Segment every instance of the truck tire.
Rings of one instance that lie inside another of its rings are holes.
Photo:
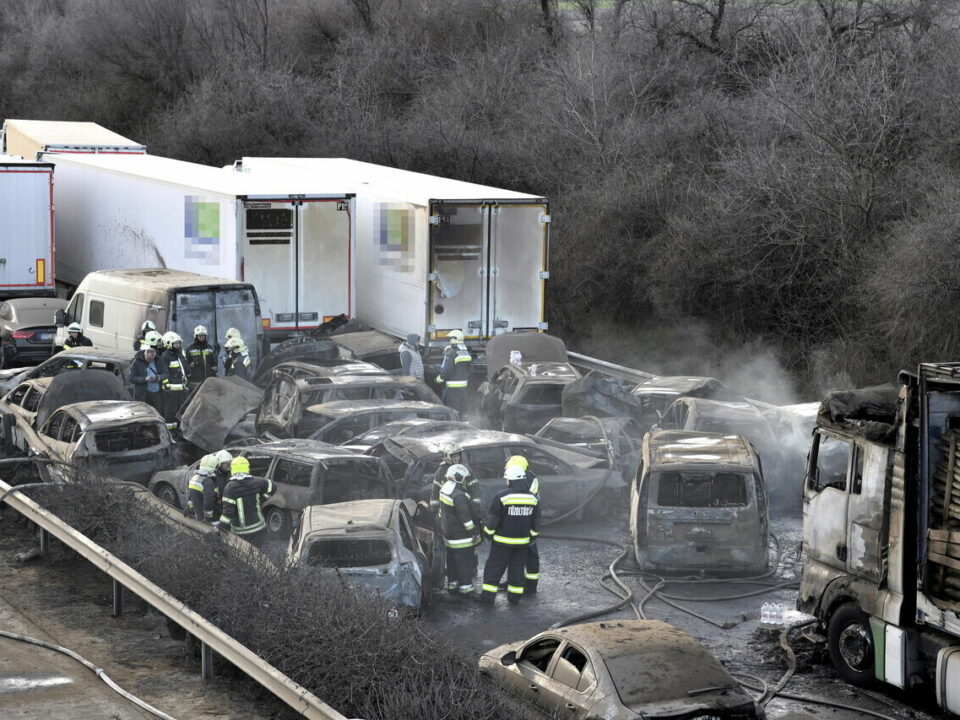
[[[867,687],[875,683],[875,647],[868,617],[856,604],[851,602],[840,606],[831,616],[828,626],[828,648],[832,663],[843,680],[856,686]]]
[[[267,528],[268,536],[272,538],[286,539],[292,533],[292,522],[290,513],[282,509],[275,507],[270,507],[265,510],[264,517]]]

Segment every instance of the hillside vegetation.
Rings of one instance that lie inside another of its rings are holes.
[[[924,360],[960,359],[960,82],[960,17],[952,0],[480,0],[5,0],[0,6],[0,117],[92,120],[147,144],[151,152],[218,166],[245,155],[345,156],[549,196],[554,217],[550,325],[579,349],[655,370],[702,372],[721,366],[723,358],[764,356],[787,368],[806,395],[833,385],[888,380],[896,369]]]

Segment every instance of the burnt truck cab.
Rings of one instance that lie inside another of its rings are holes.
[[[767,548],[769,527],[767,501],[759,458],[749,443],[739,436],[713,433],[653,430],[643,440],[641,464],[631,490],[630,525],[636,559],[642,569],[656,572],[685,571],[753,574],[765,571],[768,564]]]
[[[425,504],[416,505],[412,500],[383,499],[368,499],[324,505],[313,505],[303,509],[297,533],[290,540],[287,562],[292,567],[330,573],[348,586],[371,592],[392,606],[419,609],[427,600],[431,591],[442,587],[444,581],[445,555],[441,536],[435,532],[433,518]]]

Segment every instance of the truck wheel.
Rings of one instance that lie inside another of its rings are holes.
[[[868,617],[855,603],[847,603],[838,608],[831,617],[828,626],[828,648],[832,663],[843,680],[854,685],[865,687],[874,683],[875,647]]]
[[[292,530],[292,525],[289,513],[277,507],[269,507],[265,513],[265,520],[269,536],[275,538],[285,538],[289,536]]]
[[[159,483],[154,490],[154,494],[163,502],[175,508],[180,509],[181,506],[177,492],[172,486],[166,483]]]

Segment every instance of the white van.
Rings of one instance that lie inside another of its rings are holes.
[[[259,302],[255,288],[251,284],[169,269],[130,269],[93,272],[87,275],[78,286],[66,311],[58,311],[55,346],[62,346],[67,334],[66,326],[76,321],[84,328],[84,333],[97,347],[133,350],[134,342],[144,321],[151,320],[159,332],[175,331],[184,339],[184,348],[193,341],[193,330],[198,324],[207,327],[210,343],[218,342],[222,347],[226,330],[231,327],[239,329],[248,347],[254,368],[261,357],[263,332]]]

